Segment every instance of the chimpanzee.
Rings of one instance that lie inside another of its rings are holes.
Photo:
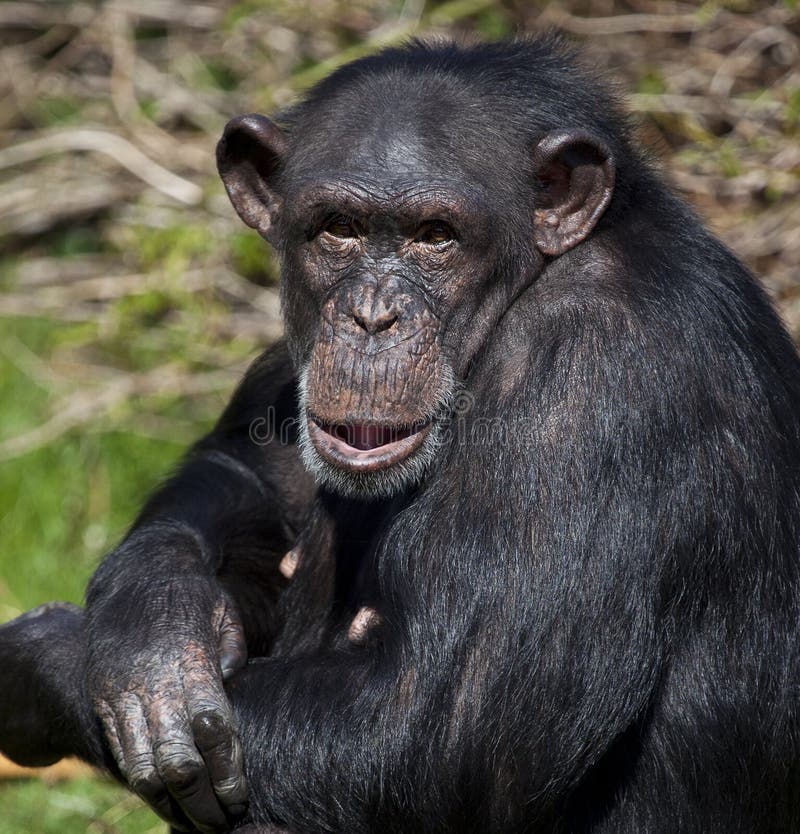
[[[126,540],[102,563],[88,590],[86,611],[55,605],[27,614],[0,631],[0,660],[7,682],[0,698],[0,748],[21,761],[44,762],[72,751],[115,772],[177,827],[213,831],[242,826],[261,832],[540,832],[544,834],[787,834],[800,831],[800,367],[791,342],[754,278],[667,188],[634,141],[615,101],[556,39],[548,37],[487,45],[407,44],[341,67],[275,121],[253,114],[230,121],[218,148],[219,169],[235,209],[281,256],[286,339],[256,361],[214,431],[192,449],[178,474],[150,500]]]

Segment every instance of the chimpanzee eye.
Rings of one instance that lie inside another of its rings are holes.
[[[441,245],[455,240],[455,234],[452,228],[446,223],[442,221],[432,221],[422,225],[417,232],[414,239],[415,242],[430,245]]]
[[[337,238],[353,238],[358,236],[356,225],[353,219],[341,214],[336,214],[329,218],[323,226],[323,231]]]

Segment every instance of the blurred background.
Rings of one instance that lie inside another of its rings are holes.
[[[641,137],[676,186],[713,228],[763,279],[795,337],[800,337],[800,13],[797,0],[689,3],[646,0],[591,0],[550,3],[519,0],[253,0],[201,4],[180,0],[113,0],[109,2],[0,2],[0,622],[49,598],[79,601],[97,560],[120,538],[147,492],[170,471],[184,448],[210,426],[248,362],[281,331],[274,259],[261,239],[238,222],[215,175],[213,150],[226,119],[244,111],[272,112],[343,62],[417,34],[492,39],[555,27],[585,46],[586,61],[609,76],[640,122]],[[0,760],[0,834],[165,831],[154,815],[112,784],[70,766],[26,779]]]

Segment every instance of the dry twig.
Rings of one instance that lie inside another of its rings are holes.
[[[105,131],[80,128],[53,133],[14,145],[0,151],[0,169],[32,162],[46,155],[70,152],[98,152],[108,156],[146,183],[171,198],[190,205],[198,204],[202,198],[202,189],[195,184],[167,170],[146,156],[129,141],[118,135]]]

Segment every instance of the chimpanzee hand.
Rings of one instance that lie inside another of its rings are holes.
[[[124,588],[124,595],[108,594],[90,604],[89,686],[94,706],[104,726],[109,744],[126,782],[160,815],[178,829],[194,827],[205,833],[224,830],[245,810],[247,791],[242,769],[242,756],[233,713],[223,687],[223,681],[246,663],[246,649],[243,629],[236,609],[214,578],[195,574],[190,576],[151,577],[143,586]]]
[[[48,603],[30,611],[0,627],[0,669],[2,673],[2,685],[0,689],[0,751],[19,764],[26,766],[46,766],[67,755],[80,752],[71,742],[76,739],[80,710],[87,711],[88,704],[83,683],[85,667],[85,622],[82,610],[67,603]]]

